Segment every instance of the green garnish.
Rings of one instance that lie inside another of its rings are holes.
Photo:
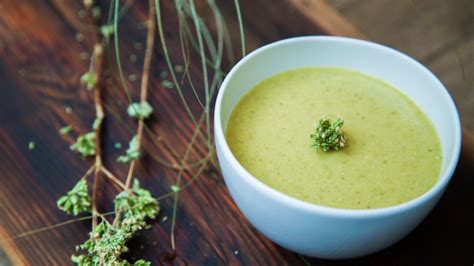
[[[155,218],[159,211],[158,201],[154,198],[152,196],[150,192],[140,187],[139,179],[134,178],[132,192],[131,194],[129,191],[123,191],[116,196],[115,201],[115,213],[122,213],[122,224],[131,226],[132,227],[127,229],[132,229],[135,227],[141,227],[136,229],[140,229],[146,226],[145,219],[149,218],[151,219]]]
[[[102,119],[97,118],[95,119],[94,120],[92,125],[92,129],[96,130],[97,129],[98,129],[102,122]]]
[[[72,126],[70,125],[68,125],[59,129],[59,133],[62,135],[65,135],[71,132],[72,130]]]
[[[181,65],[176,65],[175,64],[174,69],[177,73],[182,73],[184,71],[184,67]]]
[[[67,114],[71,114],[72,112],[72,107],[68,106],[65,106],[65,110]]]
[[[92,15],[94,19],[99,19],[101,15],[101,10],[99,6],[94,6],[92,9]]]
[[[167,89],[171,89],[175,87],[174,86],[173,82],[172,82],[168,80],[163,80],[162,82],[162,86]]]
[[[168,76],[168,72],[166,71],[161,71],[159,75],[160,79],[166,79]]]
[[[71,146],[71,150],[77,151],[82,154],[81,155],[85,157],[94,155],[95,154],[96,146],[95,139],[96,135],[95,132],[89,132],[78,137],[75,143]]]
[[[137,179],[134,179],[133,187],[131,191],[123,191],[116,196],[115,201],[115,213],[120,213],[120,217],[114,225],[103,220],[90,234],[90,238],[77,248],[80,251],[85,253],[72,256],[72,261],[77,265],[100,265],[102,261],[106,261],[108,265],[128,265],[143,266],[150,265],[150,262],[139,260],[132,264],[123,259],[121,255],[128,251],[126,244],[133,236],[138,231],[147,227],[146,219],[154,219],[157,215],[159,211],[158,201],[153,197],[149,191],[141,188]]]
[[[340,118],[336,119],[334,122],[330,119],[322,118],[315,126],[315,130],[310,136],[313,142],[310,146],[320,150],[326,151],[333,150],[339,150],[346,146],[347,138],[344,134],[342,127],[344,124],[344,120]]]
[[[91,212],[91,199],[89,196],[87,183],[85,179],[81,179],[67,194],[61,197],[57,202],[57,206],[68,214],[72,214],[76,216],[82,212]]]
[[[152,114],[153,110],[152,106],[147,102],[145,101],[139,103],[135,102],[129,105],[128,109],[127,107],[127,112],[130,117],[145,119],[149,117]]]
[[[138,78],[139,77],[135,74],[131,74],[128,76],[128,80],[134,82],[132,81],[136,81]]]
[[[102,35],[103,35],[105,39],[108,39],[113,35],[114,31],[114,25],[110,24],[111,25],[104,25],[100,27],[100,31]]]
[[[176,186],[177,185],[172,185],[171,187],[170,185],[170,190],[171,188],[172,192],[176,193],[180,191],[180,187]]]
[[[132,62],[136,62],[138,58],[136,54],[132,54],[129,56],[129,60]]]
[[[30,150],[34,150],[36,145],[35,146],[35,142],[34,141],[30,141],[28,144],[28,149]]]
[[[122,163],[126,163],[131,161],[140,157],[139,145],[138,141],[137,136],[134,136],[129,143],[129,146],[127,150],[125,155],[122,155],[117,158],[117,162]]]
[[[97,78],[96,73],[90,71],[83,74],[80,79],[81,83],[85,85],[88,91],[94,90],[93,89],[96,84],[97,80]]]
[[[122,144],[118,142],[114,144],[114,146],[116,149],[120,149],[122,146]]]

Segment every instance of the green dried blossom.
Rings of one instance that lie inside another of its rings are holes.
[[[34,150],[36,146],[35,142],[33,141],[29,141],[28,145],[28,149],[30,150]]]
[[[130,265],[128,264],[123,264],[124,260],[121,258],[121,254],[129,251],[125,244],[131,237],[133,235],[129,232],[125,232],[120,228],[112,225],[104,221],[96,226],[94,230],[90,232],[90,238],[80,245],[76,247],[76,250],[87,254],[73,255],[71,258],[72,262],[77,265],[86,266],[91,265]],[[105,261],[108,264],[104,264]]]
[[[127,150],[125,155],[122,155],[117,158],[117,162],[124,163],[130,162],[132,160],[137,159],[140,157],[140,153],[138,139],[136,135],[131,139],[130,143],[129,141],[129,146]]]
[[[131,239],[136,232],[147,226],[146,219],[151,218],[155,218],[159,211],[158,201],[152,197],[150,192],[141,188],[137,179],[135,179],[134,184],[131,191],[124,191],[117,195],[115,202],[115,212],[119,214],[120,218],[118,223],[110,224],[104,220],[89,234],[90,238],[81,245],[76,247],[77,251],[83,252],[85,254],[75,255],[71,258],[74,264],[83,266],[90,265],[102,265],[101,262],[106,262],[106,265],[125,265],[146,266],[151,264],[144,260],[138,260],[132,264],[122,258],[122,254],[128,252],[127,241]]]
[[[97,76],[95,72],[92,72],[90,71],[83,74],[80,79],[81,84],[83,84],[85,85],[87,90],[89,91],[93,90],[97,82]]]
[[[180,73],[182,73],[184,71],[184,67],[181,65],[175,65],[174,68],[175,72]]]
[[[154,198],[148,190],[141,188],[138,179],[134,179],[134,182],[131,194],[129,191],[124,191],[118,194],[115,199],[115,213],[121,213],[121,226],[130,231],[134,231],[139,230],[145,227],[147,218],[151,219],[155,218],[159,211],[158,201]]]
[[[98,118],[97,118],[93,121],[92,128],[93,129],[95,130],[98,129],[102,122],[102,119]]]
[[[315,126],[315,130],[310,136],[313,141],[311,146],[319,150],[327,151],[332,150],[339,150],[346,146],[347,139],[343,132],[342,127],[344,124],[344,119],[339,118],[332,122],[331,119],[322,118]]]
[[[136,54],[132,54],[129,56],[129,60],[132,62],[136,62],[138,58]]]
[[[101,10],[99,6],[94,6],[92,9],[92,15],[94,19],[99,19],[101,15]]]
[[[72,130],[72,126],[70,125],[66,125],[68,126],[65,126],[59,129],[59,133],[62,135],[64,135],[69,134]]]
[[[168,80],[163,80],[162,82],[162,86],[167,89],[171,89],[175,87],[174,86],[173,82],[172,82]]]
[[[112,24],[108,25],[105,25],[101,26],[100,31],[101,33],[104,37],[106,39],[110,38],[114,33],[114,25]]]
[[[70,148],[75,151],[78,151],[81,155],[85,157],[94,155],[95,154],[96,146],[95,139],[96,135],[95,132],[90,132],[79,136],[76,141]]]
[[[137,80],[138,80],[138,76],[135,74],[131,74],[128,76],[128,80],[132,82],[133,82]]]
[[[153,108],[148,102],[144,101],[143,102],[137,103],[138,102],[131,103],[127,109],[127,112],[130,117],[142,119],[146,119],[151,115],[153,111]]]
[[[91,212],[91,200],[88,193],[88,187],[87,182],[82,178],[67,194],[61,197],[57,202],[58,208],[64,211],[69,214],[77,215],[82,212]]]
[[[137,266],[150,266],[151,264],[152,263],[141,259],[139,260],[138,260],[132,265]]]
[[[167,71],[161,71],[159,75],[160,79],[166,79],[168,76],[169,75]]]
[[[172,185],[171,187],[170,185],[170,190],[171,188],[172,192],[176,193],[180,191],[180,187],[176,186],[177,185]]]

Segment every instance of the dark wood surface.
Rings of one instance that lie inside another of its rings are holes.
[[[61,137],[57,129],[67,124],[73,125],[76,132],[84,133],[90,128],[94,115],[91,95],[79,85],[79,76],[88,69],[88,61],[80,58],[81,52],[91,52],[92,43],[88,39],[88,29],[78,17],[81,1],[51,0],[47,1],[23,0],[16,3],[0,1],[0,238],[5,239],[24,232],[64,221],[72,218],[57,210],[55,200],[71,187],[91,163],[68,150],[76,135]],[[171,216],[172,198],[161,201],[162,213],[150,229],[139,236],[132,243],[132,255],[152,260],[155,264],[200,265],[305,265],[301,257],[277,246],[261,235],[252,227],[235,206],[226,189],[221,176],[216,171],[208,171],[189,189],[181,193],[178,212],[177,243],[177,256],[173,261],[170,246],[170,219],[161,223],[161,217]],[[328,261],[306,258],[313,265],[341,264],[356,265],[470,265],[474,262],[473,210],[472,189],[474,185],[471,162],[466,155],[461,161],[451,184],[438,206],[414,232],[394,246],[376,254],[355,260],[341,261]],[[320,1],[289,0],[285,1],[254,1],[241,1],[249,50],[266,43],[287,37],[308,34],[325,34],[361,36],[359,32]],[[67,265],[76,245],[86,239],[91,221],[83,221],[11,241],[0,242],[12,262],[19,265]],[[167,159],[171,157],[171,147],[182,154],[194,128],[181,107],[176,92],[162,88],[158,75],[165,67],[161,53],[157,53],[154,59],[150,84],[150,101],[157,111],[150,125],[169,144],[158,147],[146,141],[145,148],[147,152]],[[135,41],[144,42],[146,32],[137,25],[146,19],[146,1],[137,1],[121,24],[120,34],[126,74],[141,74],[142,52],[132,48]],[[137,173],[143,184],[157,196],[165,194],[174,181],[177,172],[160,166],[145,155]],[[105,164],[116,173],[125,173],[126,167],[113,163],[120,152],[112,147],[115,142],[126,144],[132,133],[111,115],[107,114],[104,133],[109,137],[104,138]],[[130,126],[135,126],[123,111],[127,101],[119,87],[118,78],[114,75],[107,87],[104,97],[106,104]],[[103,180],[99,196],[99,208],[103,211],[112,210],[110,199],[117,193],[115,187]],[[233,34],[234,43],[238,43],[237,26],[232,0],[220,3]],[[179,59],[178,35],[171,27],[165,31],[172,55]],[[164,20],[167,25],[175,25],[174,13],[170,2],[164,0]],[[195,159],[203,155],[204,147],[200,142],[192,154]],[[138,98],[138,82],[129,82],[134,89],[133,97]],[[85,42],[78,42],[75,35],[81,31],[86,37]],[[27,147],[30,140],[36,141],[36,148],[31,151]],[[130,54],[136,54],[139,60],[133,63],[128,59]],[[195,77],[199,76],[197,64],[191,68]],[[72,106],[72,114],[65,113],[64,106]],[[191,108],[198,113],[199,107],[196,102]],[[184,179],[189,179],[193,172],[187,171]]]
[[[474,76],[468,73],[474,73],[474,0],[433,0],[427,1],[399,0],[395,1],[389,0],[332,0],[327,2],[337,9],[345,18],[362,31],[370,40],[393,47],[406,53],[420,61],[438,76],[448,89],[453,97],[459,110],[464,127],[474,131]]]

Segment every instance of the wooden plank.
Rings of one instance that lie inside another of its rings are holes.
[[[332,35],[351,37],[355,38],[364,39],[366,38],[362,32],[351,24],[344,18],[341,15],[336,9],[331,8],[329,4],[325,1],[299,0],[287,0],[294,8],[298,10],[298,12],[307,18],[314,25],[319,25],[322,30]]]
[[[394,2],[390,0],[336,0],[338,1],[327,1],[332,4],[355,26],[363,31],[369,39],[381,43],[397,48],[421,60],[425,60],[433,54],[448,48],[459,41],[474,34],[474,2],[470,0],[454,0],[450,1],[440,0],[423,1],[401,0]]]
[[[450,91],[456,103],[460,113],[463,124],[467,129],[474,130],[474,77],[469,73],[473,73],[474,69],[474,37],[458,44],[458,45],[448,51],[434,58],[429,64],[429,68],[440,78]]]
[[[474,162],[474,134],[471,132],[473,131],[463,130],[462,135],[463,146],[462,149],[462,158],[461,160],[468,162]]]
[[[473,37],[474,21],[474,2],[461,0],[447,1],[442,0],[424,1],[402,0],[395,3],[390,1],[344,0],[330,0],[329,3],[363,31],[367,33],[372,40],[384,43],[418,58],[434,72],[446,86],[454,98],[460,113],[463,126],[470,131],[464,130],[467,140],[474,129],[474,81],[470,75],[474,70],[474,41]],[[468,145],[464,143],[465,149],[471,149]],[[386,11],[390,6],[390,13]]]

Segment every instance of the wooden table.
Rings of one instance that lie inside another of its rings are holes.
[[[60,136],[57,131],[63,125],[72,124],[77,132],[87,132],[94,116],[91,95],[79,85],[79,76],[87,70],[88,61],[81,59],[81,53],[91,50],[92,44],[87,38],[89,34],[78,16],[81,1],[47,0],[48,1],[24,0],[15,3],[3,1],[0,5],[0,238],[5,239],[27,231],[58,223],[71,218],[56,208],[56,199],[71,187],[91,163],[68,150],[74,140],[72,136]],[[298,255],[277,246],[256,231],[241,214],[232,201],[220,175],[215,171],[208,171],[189,189],[181,193],[178,212],[177,235],[177,257],[172,261],[173,253],[170,248],[170,221],[161,222],[162,218],[171,215],[172,199],[161,200],[162,213],[150,229],[133,240],[131,256],[137,256],[152,260],[155,264],[204,265],[304,265],[305,261]],[[344,261],[328,261],[306,258],[309,263],[316,265],[338,264],[361,265],[471,265],[474,260],[473,239],[473,215],[472,136],[466,133],[463,155],[452,182],[443,198],[431,214],[414,232],[394,246],[376,254],[359,259]],[[293,0],[242,0],[241,4],[249,50],[269,42],[292,36],[315,34],[341,35],[363,38],[362,34],[343,19],[323,1]],[[76,245],[84,241],[90,228],[90,221],[82,221],[14,240],[0,241],[1,245],[13,263],[29,265],[67,265]],[[160,72],[166,68],[161,53],[154,57],[150,86],[150,101],[155,107],[155,117],[151,122],[153,130],[157,132],[175,149],[182,152],[186,141],[191,138],[192,125],[183,112],[177,94],[163,88],[158,77]],[[139,59],[135,62],[124,56],[126,74],[141,74],[142,53],[134,48],[134,41],[144,41],[146,31],[137,27],[137,23],[146,19],[146,1],[137,1],[120,26],[122,52],[126,55],[136,54]],[[145,155],[138,172],[143,184],[157,196],[166,193],[174,182],[176,173],[155,163]],[[126,168],[113,162],[120,152],[113,147],[117,140],[125,145],[131,134],[119,121],[109,115],[105,122],[105,164],[116,173],[124,173]],[[104,96],[105,102],[130,126],[134,125],[123,111],[127,99],[119,88],[118,77],[114,75]],[[117,191],[115,187],[107,184],[99,193],[99,208],[104,211],[112,208],[110,201]],[[222,10],[229,22],[231,32],[237,33],[237,26],[232,1],[222,1]],[[172,31],[166,31],[172,54],[178,56],[178,35]],[[166,157],[169,151],[166,147],[158,148],[145,142],[146,153]],[[164,1],[165,23],[174,24],[172,1]],[[202,156],[203,144],[199,143],[193,154],[194,158]],[[193,76],[198,76],[198,65],[192,65]],[[35,140],[36,148],[29,151],[28,143]],[[67,114],[64,106],[70,106],[74,112]],[[193,172],[187,171],[184,177],[188,181]],[[86,37],[84,41],[80,41],[79,31]],[[191,108],[196,112],[199,107],[196,102]],[[238,37],[235,33],[234,43],[238,44]],[[132,96],[138,98],[138,88]],[[139,84],[130,82],[137,89]]]

